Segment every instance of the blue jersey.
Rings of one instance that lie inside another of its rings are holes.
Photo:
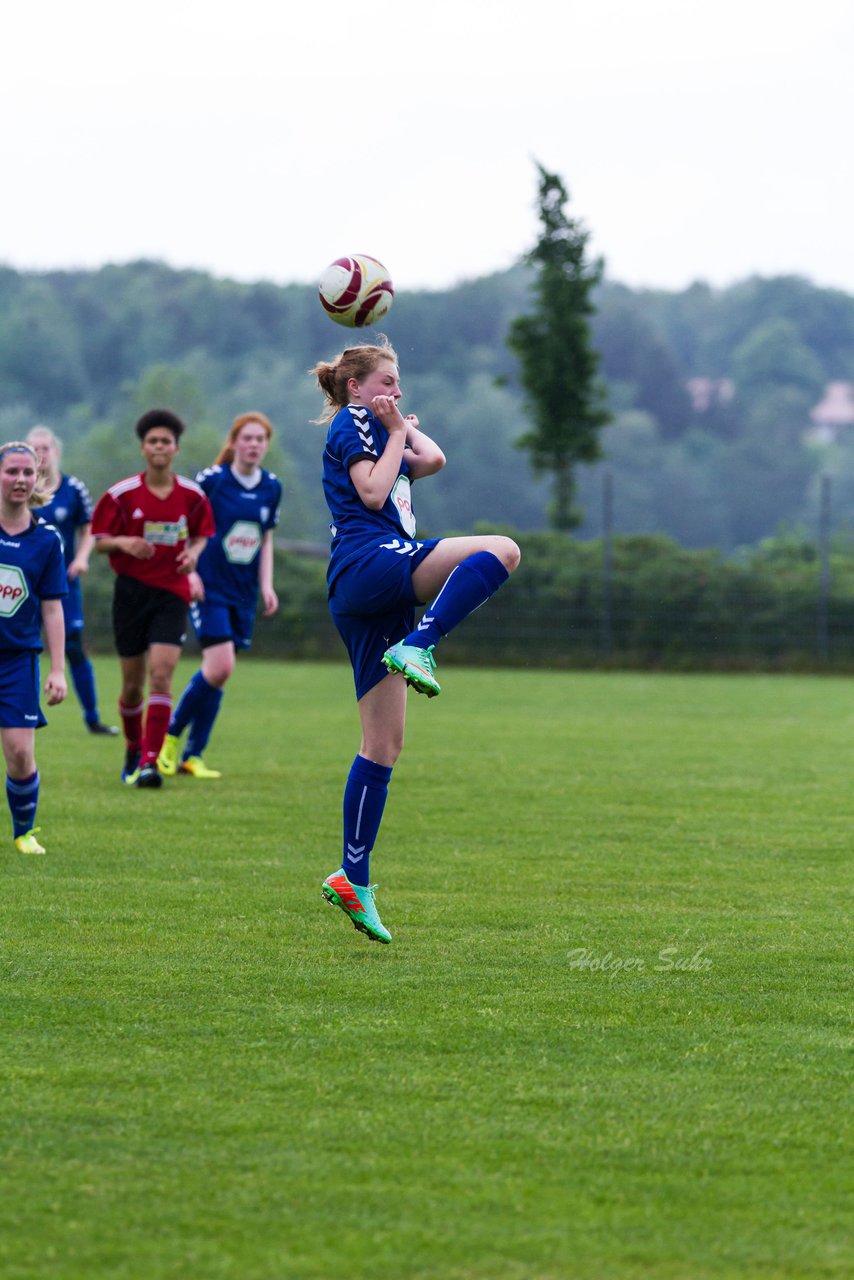
[[[9,535],[0,527],[0,649],[3,653],[40,652],[42,648],[41,637],[41,600],[62,598],[67,592],[67,583],[61,538],[56,529],[40,520],[33,520],[29,528],[20,534]]]
[[[408,463],[402,458],[397,478],[381,510],[371,510],[362,501],[350,477],[350,466],[361,460],[378,461],[389,439],[388,433],[367,407],[348,405],[337,413],[329,427],[323,462],[323,488],[332,519],[330,527],[332,535],[331,553],[327,577],[330,588],[341,571],[376,545],[390,545],[396,540],[399,547],[416,538],[416,524],[412,505]]]
[[[249,489],[237,479],[231,467],[216,464],[197,474],[196,481],[205,493],[213,510],[216,532],[209,540],[199,560],[198,571],[204,584],[206,602],[255,607],[258,594],[261,545],[265,534],[276,526],[282,493],[281,481],[272,473],[260,468],[260,479]]]
[[[39,517],[57,529],[63,542],[66,568],[74,558],[77,529],[92,522],[93,505],[89,493],[84,483],[75,477],[62,475],[57,489],[48,502],[38,509]]]

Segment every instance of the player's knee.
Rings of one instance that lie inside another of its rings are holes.
[[[395,765],[402,752],[404,744],[404,737],[403,732],[392,731],[379,737],[364,738],[360,748],[360,754],[377,764],[383,765],[390,768]]]
[[[5,752],[7,774],[14,781],[19,781],[31,777],[36,770],[35,758],[32,751],[29,747],[13,745],[7,748]]]
[[[207,683],[217,688],[222,688],[230,677],[234,669],[235,662],[233,658],[222,657],[209,663],[203,661],[202,673]]]
[[[496,535],[494,539],[495,547],[490,548],[508,572],[511,573],[520,565],[521,553],[519,546],[510,538],[502,535]]]
[[[145,693],[144,686],[142,683],[133,681],[125,681],[122,685],[120,696],[120,701],[123,706],[130,708],[136,707],[143,702]]]

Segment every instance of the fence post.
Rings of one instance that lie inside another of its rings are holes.
[[[820,576],[819,585],[818,618],[818,656],[821,661],[827,661],[829,656],[829,626],[828,622],[830,583],[830,527],[831,505],[831,477],[825,473],[820,480],[819,538]]]
[[[610,655],[612,648],[612,589],[613,567],[613,475],[608,469],[603,472],[602,505],[602,543],[603,549],[602,572],[602,602],[600,624],[600,642],[601,652],[606,656]]]

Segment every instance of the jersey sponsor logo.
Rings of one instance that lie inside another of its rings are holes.
[[[257,554],[262,542],[261,528],[257,523],[248,521],[236,521],[222,540],[223,551],[227,560],[233,564],[246,565],[252,562]]]
[[[0,617],[12,617],[30,595],[26,579],[21,569],[17,566],[0,565]]]
[[[154,545],[175,546],[188,538],[188,524],[185,514],[176,521],[145,521],[143,527],[143,538]]]
[[[390,496],[397,511],[401,526],[406,534],[410,537],[414,537],[416,532],[416,522],[411,500],[411,488],[409,478],[404,475],[399,475],[393,487]]]

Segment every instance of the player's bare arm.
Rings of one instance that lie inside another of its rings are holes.
[[[121,552],[137,559],[147,560],[153,557],[155,553],[155,546],[141,537],[133,535],[119,535],[115,536],[100,536],[96,538],[95,546],[97,551],[101,553]]]
[[[45,641],[50,663],[50,670],[45,682],[44,691],[48,705],[55,705],[64,700],[67,693],[67,686],[65,674],[65,626],[61,599],[42,600],[41,610]]]
[[[418,479],[436,473],[444,467],[446,459],[442,450],[428,435],[420,430],[416,415],[406,415],[406,445],[403,456],[409,467],[411,479]]]
[[[268,530],[265,534],[261,546],[259,570],[259,583],[263,607],[262,617],[272,617],[277,612],[279,605],[279,600],[273,584],[274,547],[273,542],[273,530]]]
[[[191,574],[195,572],[199,558],[207,542],[207,537],[194,537],[189,539],[186,545],[178,554],[175,561],[177,571],[182,574]]]
[[[372,400],[371,408],[374,415],[389,434],[389,439],[378,461],[374,463],[365,459],[354,464],[350,470],[350,476],[362,502],[371,510],[381,510],[385,503],[398,476],[406,442],[406,421],[401,414],[395,396],[379,395]]]

